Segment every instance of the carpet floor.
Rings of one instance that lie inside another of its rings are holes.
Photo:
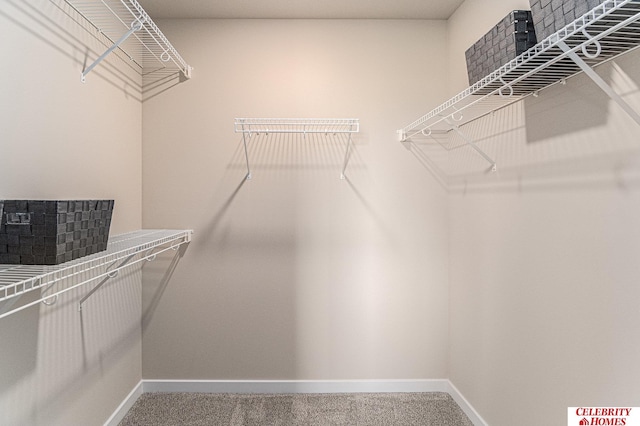
[[[271,426],[330,426],[474,426],[448,393],[429,393],[326,394],[215,394],[193,393],[145,393],[136,402],[118,426],[215,426],[219,425],[242,426],[266,425]]]

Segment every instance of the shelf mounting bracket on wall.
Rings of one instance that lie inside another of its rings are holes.
[[[242,131],[244,150],[246,163],[247,171],[246,179],[249,180],[252,178],[249,160],[247,145],[247,132],[245,132],[245,129],[244,122],[241,127],[241,133]],[[251,133],[249,133],[249,138],[251,137]]]
[[[104,285],[108,281],[112,278],[117,277],[119,270],[131,261],[137,254],[131,254],[122,261],[117,267],[113,268],[117,261],[114,262],[105,268],[106,276],[93,288],[84,296],[80,299],[79,304],[78,310],[82,312],[82,307],[83,303],[87,300]]]
[[[125,41],[134,33],[142,28],[145,21],[145,17],[141,15],[137,18],[131,23],[130,28],[123,36],[110,47],[100,56],[88,67],[82,72],[81,79],[82,83],[86,82],[86,76],[101,62],[112,52],[117,48]]]
[[[345,174],[351,148],[352,140],[352,135],[350,132],[348,135],[347,147],[346,145],[345,153],[342,170],[341,171],[340,177],[341,181],[346,179],[346,175]]]
[[[497,171],[497,166],[496,162],[483,151],[479,148],[475,142],[463,132],[460,129],[458,125],[452,122],[449,118],[445,118],[444,121],[451,126],[451,130],[460,136],[466,144],[472,148],[482,157],[491,164],[491,169],[492,173]],[[452,116],[451,119],[456,120]]]
[[[559,41],[558,45],[577,66],[602,90],[615,102],[634,120],[640,125],[640,115],[601,77],[596,73],[594,69],[587,64],[580,56],[563,41]],[[582,48],[583,54],[591,59],[595,59],[600,55],[601,49],[600,43],[596,39],[593,44],[596,46],[596,50],[595,54],[588,53],[587,45],[583,45]]]
[[[328,135],[347,134],[348,138],[345,150],[345,154],[340,175],[341,180],[347,179],[345,174],[353,142],[352,138],[352,134],[359,132],[359,119],[340,119],[302,118],[236,118],[234,125],[235,133],[242,133],[247,172],[246,179],[252,179],[247,142],[255,132],[257,134],[263,133],[268,136],[271,133],[301,134],[306,138],[306,134],[323,134]]]

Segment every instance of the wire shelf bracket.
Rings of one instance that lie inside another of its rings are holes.
[[[303,134],[306,138],[306,134],[323,134],[328,135],[347,134],[348,138],[345,150],[345,154],[340,175],[340,179],[346,179],[346,170],[353,142],[352,135],[359,132],[360,127],[359,123],[359,119],[352,118],[344,119],[304,118],[236,118],[234,122],[234,129],[236,133],[242,133],[247,172],[246,179],[251,179],[252,175],[249,158],[247,143],[254,133],[257,134],[263,133],[268,136],[271,133]]]
[[[136,0],[63,0],[67,4],[83,17],[101,34],[111,41],[112,45],[81,73],[81,81],[85,82],[88,74],[116,49],[121,50],[135,66],[142,75],[163,70],[179,70],[186,80],[191,78],[193,68],[189,66]]]
[[[636,110],[630,105],[599,75],[573,50],[564,42],[560,41],[558,44],[561,49],[566,53],[594,83],[625,111],[636,123],[640,125],[640,116]],[[598,52],[596,55],[591,57],[594,59],[600,54]]]
[[[0,319],[41,303],[48,306],[54,305],[60,295],[93,282],[100,280],[79,302],[79,310],[82,311],[82,304],[104,285],[110,279],[116,277],[121,270],[142,262],[154,260],[159,254],[171,250],[177,251],[181,246],[191,242],[193,230],[141,230],[115,236],[109,240],[107,250],[58,265],[0,265]],[[35,300],[22,304],[16,302],[25,294],[33,294],[39,290],[40,294]],[[72,281],[75,277],[80,282]],[[54,288],[58,289],[50,292]]]
[[[100,56],[89,66],[82,72],[81,76],[81,80],[83,83],[86,82],[86,76],[101,62],[112,52],[117,48],[135,32],[140,30],[144,22],[142,17],[139,17],[131,23],[131,29],[126,33]]]
[[[466,144],[472,148],[482,157],[488,162],[489,162],[491,166],[490,170],[493,172],[497,172],[497,165],[495,161],[483,151],[479,148],[477,144],[466,134],[460,130],[459,126],[452,123],[447,119],[444,120],[450,125],[452,130],[460,136]]]
[[[462,126],[508,106],[530,95],[539,96],[541,90],[556,84],[565,84],[567,79],[582,72],[590,78],[614,101],[640,125],[640,115],[594,71],[594,67],[613,59],[640,46],[640,0],[606,0],[565,27],[423,116],[397,131],[399,142],[405,142],[416,136],[429,135],[434,131],[448,133],[453,131],[459,135],[487,161],[493,162],[473,141],[459,131]]]

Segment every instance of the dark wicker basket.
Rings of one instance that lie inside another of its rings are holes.
[[[520,55],[536,44],[537,40],[530,11],[522,10],[515,10],[508,15],[465,52],[469,83],[473,84]]]
[[[91,254],[106,250],[114,204],[114,200],[0,200],[0,264],[31,264],[54,265],[73,260]]]
[[[535,29],[539,42],[560,30],[606,0],[529,0]]]

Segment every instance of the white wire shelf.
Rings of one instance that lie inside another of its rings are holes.
[[[309,119],[305,118],[235,118],[235,133],[255,133],[299,133],[303,134],[308,133],[324,133],[328,134],[347,133],[359,133],[359,119],[336,119],[314,118]]]
[[[346,146],[344,161],[340,176],[341,179],[346,179],[345,173],[348,162],[352,141],[352,134],[360,132],[359,119],[355,118],[236,118],[234,122],[234,128],[236,133],[242,133],[247,169],[247,173],[246,178],[251,180],[252,176],[249,160],[247,145],[253,134],[288,133],[305,134],[323,134],[327,135],[348,134],[348,140]]]
[[[82,82],[92,69],[114,50],[118,49],[127,57],[141,75],[145,75],[180,71],[186,79],[191,77],[192,69],[185,61],[136,0],[63,0],[96,28],[103,35],[113,44],[93,63],[83,70]]]
[[[418,135],[430,136],[433,131],[444,131],[448,132],[530,95],[537,94],[540,90],[563,81],[576,74],[584,71],[619,104],[621,99],[615,97],[591,69],[591,68],[633,49],[640,45],[640,0],[607,0],[567,26],[433,110],[398,131],[399,140],[404,141]],[[636,121],[640,120],[638,115],[624,106]]]
[[[159,254],[168,250],[176,250],[183,244],[190,243],[193,231],[189,230],[141,230],[110,237],[107,250],[58,265],[0,265],[0,319],[41,302],[52,305],[59,295],[97,280],[115,277],[120,270],[142,261],[153,260]],[[19,297],[40,290],[40,298],[29,303],[13,307]],[[79,282],[70,279],[81,276],[84,278],[86,273],[91,273],[90,277]]]

